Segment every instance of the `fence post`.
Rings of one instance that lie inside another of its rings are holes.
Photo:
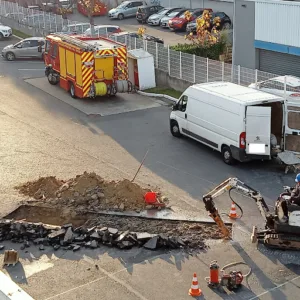
[[[226,62],[222,61],[222,81],[224,81],[225,73],[225,63]]]
[[[257,87],[258,79],[258,71],[259,70],[255,69],[255,87]]]
[[[148,40],[146,40],[145,43],[145,51],[147,51],[148,47]]]
[[[182,79],[182,53],[180,50],[179,54],[180,53],[179,61],[180,67],[180,79]]]
[[[193,82],[196,83],[196,62],[195,57],[196,57],[194,53],[193,56]]]
[[[127,43],[127,35],[125,35],[125,45],[128,46]]]
[[[137,47],[137,39],[135,37],[134,49],[138,48]]]
[[[167,50],[168,48],[168,73],[170,76],[171,71],[170,73],[171,70],[170,59],[170,51],[169,44]]]
[[[156,68],[158,68],[158,43],[156,43]]]
[[[206,75],[207,79],[206,77],[208,83],[209,81],[209,60],[207,57],[206,61],[207,59],[207,69],[206,67],[207,71],[206,69],[207,73],[206,71],[207,75],[206,73],[207,77]]]
[[[238,83],[240,86],[240,74],[241,76],[240,71],[240,65],[238,65]]]

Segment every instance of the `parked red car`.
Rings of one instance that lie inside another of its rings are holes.
[[[186,29],[187,24],[191,21],[195,20],[197,18],[202,15],[204,10],[209,10],[207,11],[213,12],[213,10],[209,8],[201,8],[203,9],[197,8],[199,9],[193,9],[187,10],[191,13],[191,17],[189,21],[186,18],[184,13],[178,17],[175,17],[170,20],[169,21],[169,27],[171,30],[178,31],[185,31]]]

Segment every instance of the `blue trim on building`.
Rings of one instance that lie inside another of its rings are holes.
[[[300,56],[300,48],[298,47],[289,46],[285,45],[267,42],[262,41],[258,40],[255,40],[254,43],[254,47],[260,49],[268,50],[276,52],[284,53],[293,55]]]

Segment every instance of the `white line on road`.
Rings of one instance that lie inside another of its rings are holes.
[[[17,69],[20,71],[44,71],[44,69]]]
[[[294,278],[272,288],[254,297],[249,299],[250,300],[258,299],[262,296],[277,289],[281,288],[281,287],[286,285],[287,284],[292,282],[300,278],[300,276],[298,276]]]
[[[128,270],[129,267],[125,267],[115,272],[111,273],[108,272],[102,268],[101,267],[101,271],[106,275],[98,278],[89,282],[85,283],[81,285],[78,285],[75,287],[60,293],[49,297],[43,300],[47,300],[54,299],[61,296],[74,291],[88,286],[92,284],[100,281],[108,277],[114,280],[116,280],[115,276],[113,275],[116,275],[124,271]],[[147,298],[146,298],[131,287],[130,287],[129,291],[135,291],[135,295],[136,295],[141,298],[139,299],[147,300]],[[167,254],[165,253],[163,253],[148,259],[148,263],[150,261],[152,261],[165,255]],[[134,266],[140,265],[144,262],[142,262],[134,264]],[[126,285],[127,286],[123,285],[127,288],[129,287],[126,283]]]

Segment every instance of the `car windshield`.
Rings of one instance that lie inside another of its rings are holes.
[[[174,11],[176,12],[171,12],[169,15],[168,13],[168,17],[174,17],[178,15],[179,11]]]
[[[123,8],[129,4],[129,3],[130,2],[126,1],[122,3],[116,8]]]
[[[168,9],[162,9],[158,11],[157,14],[162,15],[166,14],[168,11]]]

